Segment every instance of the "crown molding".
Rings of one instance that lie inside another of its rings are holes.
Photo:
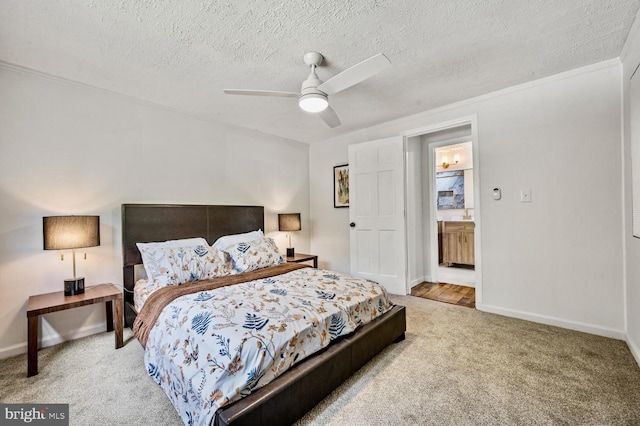
[[[329,143],[355,143],[383,137],[396,135],[416,127],[416,122],[425,121],[432,115],[464,107],[521,91],[554,83],[564,80],[604,70],[621,66],[620,58],[614,58],[538,79],[521,84],[463,100],[390,121],[325,140],[316,143],[324,144]]]

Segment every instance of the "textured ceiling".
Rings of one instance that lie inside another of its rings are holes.
[[[514,85],[619,56],[640,4],[640,0],[304,0],[201,1],[171,0],[1,0],[0,5],[0,60],[167,106],[214,121],[230,123],[305,142],[313,142]],[[297,92],[309,72],[301,58],[311,50],[322,52],[327,62],[317,70],[320,79],[325,80],[354,64],[382,51],[393,65],[379,74],[330,98],[330,102],[344,124],[331,130],[319,118],[300,110],[295,99],[223,95],[222,88],[257,89]]]

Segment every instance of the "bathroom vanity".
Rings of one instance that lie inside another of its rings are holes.
[[[474,236],[474,229],[475,225],[473,221],[442,221],[442,247],[443,257],[442,262],[449,265],[454,264],[475,265]]]

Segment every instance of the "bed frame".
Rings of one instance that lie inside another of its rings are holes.
[[[357,330],[352,334],[335,342],[327,348],[295,366],[267,385],[248,396],[217,411],[213,426],[232,425],[290,425],[310,410],[361,367],[392,343],[402,341],[406,330],[406,315],[404,306],[395,306],[392,310]],[[142,263],[136,243],[195,237],[204,237],[211,245],[219,236],[264,229],[264,208],[259,206],[182,205],[164,204],[122,204],[123,269],[125,308],[125,323],[131,327],[136,315],[133,303],[134,267]]]

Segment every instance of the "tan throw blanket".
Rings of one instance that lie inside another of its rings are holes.
[[[239,274],[226,276],[175,286],[169,286],[161,288],[150,295],[145,302],[140,312],[135,319],[132,329],[134,336],[146,347],[147,340],[150,332],[162,310],[170,303],[177,298],[185,295],[251,281],[279,275],[310,266],[308,265],[293,263],[286,263]]]

